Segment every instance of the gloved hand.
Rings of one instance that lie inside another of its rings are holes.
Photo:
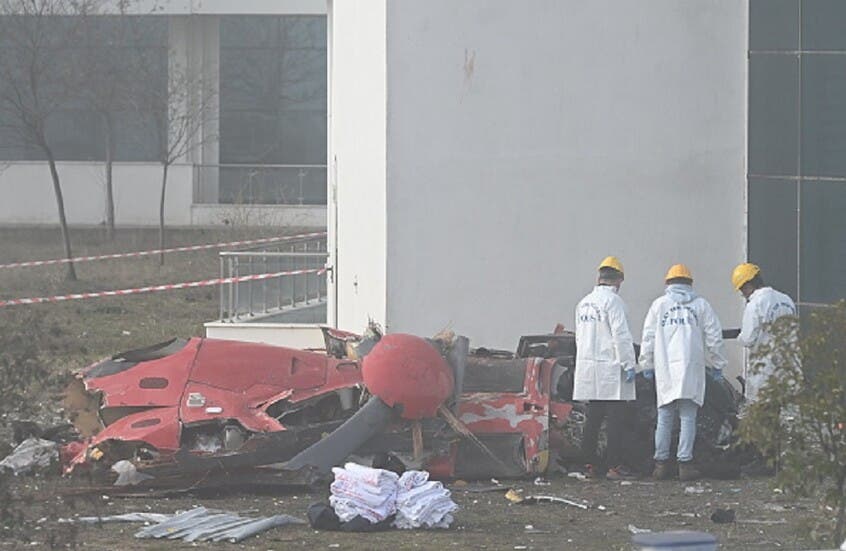
[[[713,377],[715,381],[719,382],[723,380],[723,376],[722,371],[721,369],[713,369],[712,374],[713,372]]]
[[[643,371],[643,375],[646,379],[650,380],[654,379],[655,372],[654,369],[647,369]]]
[[[624,370],[625,376],[625,380],[628,384],[629,383],[633,382],[635,379],[635,372],[634,368],[629,368]]]

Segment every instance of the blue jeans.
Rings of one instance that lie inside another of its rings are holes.
[[[678,461],[683,462],[691,461],[693,457],[693,450],[696,433],[696,422],[698,407],[695,402],[689,399],[679,399],[658,408],[658,417],[655,435],[655,450],[654,459],[658,461],[664,461],[669,459],[672,433],[677,410],[680,420],[680,434],[677,455]]]

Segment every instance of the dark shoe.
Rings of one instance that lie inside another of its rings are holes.
[[[606,474],[606,478],[613,481],[632,480],[636,478],[636,475],[623,465],[619,465],[616,467],[614,467],[608,470]]]
[[[668,460],[660,461],[657,460],[656,459],[652,477],[656,480],[669,480],[672,476],[672,471],[670,462]]]
[[[679,481],[691,481],[699,479],[701,475],[700,471],[693,465],[692,461],[688,461],[684,462],[679,462]]]

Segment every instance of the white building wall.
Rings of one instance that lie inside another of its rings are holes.
[[[335,240],[329,245],[334,249],[331,261],[336,267],[337,327],[362,331],[369,319],[385,324],[386,300],[386,171],[386,99],[385,28],[386,0],[336,0],[330,4],[330,77],[329,210],[329,224]]]
[[[205,323],[206,338],[253,342],[303,349],[322,349],[325,345],[320,325],[299,323],[295,324],[269,323],[229,323],[216,321]]]
[[[473,344],[513,349],[520,334],[550,331],[558,320],[572,328],[575,303],[592,288],[597,263],[607,254],[619,255],[627,270],[622,294],[628,304],[636,342],[650,301],[663,291],[663,276],[670,263],[685,262],[694,270],[695,287],[713,303],[726,327],[738,325],[742,304],[727,281],[732,267],[744,258],[747,1],[652,0],[645,2],[561,0],[503,1],[431,0],[387,3],[387,324],[390,330],[429,335],[447,326],[471,337]],[[360,218],[374,219],[381,215],[381,205],[364,200]],[[364,248],[382,234],[355,237]],[[358,182],[345,182],[358,195]],[[377,257],[366,260],[380,266],[384,259]],[[364,131],[373,133],[377,118]],[[358,79],[369,80],[366,70]]]
[[[48,164],[40,162],[13,162],[0,165],[0,196],[5,197],[0,203],[0,224],[58,224],[58,214]],[[120,163],[113,166],[113,178],[116,225],[154,225],[158,223],[162,168],[156,163]],[[72,162],[58,162],[57,167],[61,181],[68,223],[72,225],[96,225],[105,221],[105,184],[104,165],[100,163]],[[170,225],[190,225],[194,169],[189,165],[178,164],[170,167],[166,195],[165,221]]]
[[[168,38],[170,51],[169,62],[172,71],[189,75],[191,81],[199,84],[198,89],[193,90],[191,97],[183,98],[198,105],[208,105],[209,115],[200,121],[200,131],[193,139],[181,161],[204,165],[201,178],[197,179],[196,199],[198,203],[217,203],[219,198],[219,157],[220,43],[220,17],[208,15],[199,16],[170,16]],[[182,109],[189,109],[189,105],[183,105]],[[206,98],[200,97],[204,94],[209,94]]]

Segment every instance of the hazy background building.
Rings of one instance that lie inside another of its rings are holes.
[[[72,70],[82,72],[105,48],[109,53],[114,79],[131,83],[108,108],[114,119],[116,220],[121,224],[148,225],[157,223],[162,131],[155,124],[167,107],[163,102],[147,106],[134,99],[140,90],[166,98],[168,91],[168,69],[179,63],[213,96],[213,110],[204,126],[200,143],[172,167],[167,214],[169,223],[183,225],[221,223],[232,216],[233,206],[243,207],[243,221],[296,225],[325,225],[326,183],[327,48],[325,3],[321,1],[264,1],[240,2],[168,3],[130,2],[130,14],[90,17],[64,48],[56,52]],[[64,181],[69,224],[98,224],[104,221],[104,203],[95,199],[103,195],[105,150],[104,118],[95,102],[86,101],[86,88],[100,84],[82,81],[46,121],[47,133]],[[0,223],[55,223],[57,219],[45,158],[37,148],[20,144],[0,123],[0,193],[16,200],[0,202]],[[70,24],[55,17],[56,28]]]

